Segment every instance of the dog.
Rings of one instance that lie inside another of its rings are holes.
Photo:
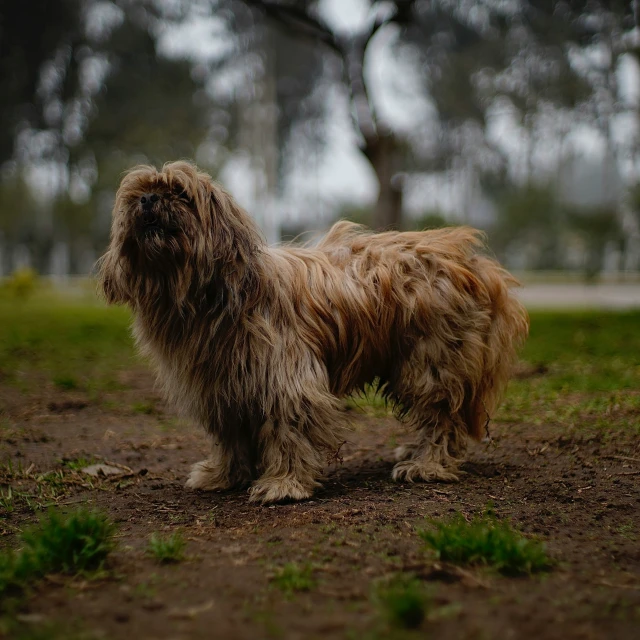
[[[107,303],[129,304],[133,312],[133,334],[140,351],[152,361],[166,395],[204,427],[213,440],[211,456],[193,466],[186,487],[219,491],[248,486],[250,500],[266,503],[310,498],[327,458],[339,450],[349,425],[340,399],[373,384],[417,434],[417,444],[404,450],[391,475],[397,481],[455,481],[469,438],[480,439],[504,391],[518,351],[528,333],[528,313],[510,290],[518,282],[484,252],[483,234],[467,226],[427,231],[374,233],[348,221],[337,222],[316,246],[267,247],[254,221],[223,188],[189,162],[169,162],[160,170],[147,166],[136,167],[124,176],[115,199],[110,244],[98,264],[98,280]]]

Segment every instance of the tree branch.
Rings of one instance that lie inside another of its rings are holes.
[[[292,35],[310,38],[321,42],[342,56],[342,51],[335,35],[324,22],[305,11],[294,5],[285,5],[272,0],[243,0],[246,5],[261,10],[269,17],[288,29]]]
[[[361,134],[363,142],[361,150],[371,160],[376,150],[380,135],[379,126],[364,78],[364,59],[369,43],[377,32],[389,23],[406,24],[410,21],[415,0],[396,0],[392,11],[382,11],[380,5],[373,7],[378,10],[368,26],[359,33],[346,36],[338,36],[320,19],[293,4],[283,4],[275,0],[244,0],[245,4],[262,11],[269,17],[285,28],[294,36],[309,38],[323,43],[340,56],[343,62],[345,81],[349,90],[354,126]]]

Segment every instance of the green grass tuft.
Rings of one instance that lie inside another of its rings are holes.
[[[436,530],[425,530],[419,532],[420,537],[435,551],[440,559],[457,564],[483,564],[494,568],[506,575],[520,575],[547,570],[552,564],[546,553],[544,546],[541,542],[526,538],[508,523],[497,520],[493,515],[487,513],[468,522],[459,514],[448,522],[431,521]]]
[[[7,551],[0,553],[0,594],[2,598],[21,595],[31,583],[49,573],[77,574],[100,569],[114,545],[113,536],[116,529],[104,514],[81,509],[66,516],[54,511],[50,512],[38,525],[24,532],[21,537],[22,548],[19,552]]]
[[[383,613],[391,626],[406,629],[417,629],[423,622],[431,605],[429,594],[420,581],[411,575],[403,574],[398,574],[388,581],[378,585],[374,592],[374,600]]]
[[[313,568],[309,565],[300,566],[294,563],[289,563],[279,569],[278,573],[272,578],[272,583],[279,589],[289,596],[296,592],[303,592],[308,591],[315,587],[316,583],[313,577]]]
[[[140,402],[132,404],[132,410],[136,413],[147,415],[151,415],[155,413],[155,405],[150,402]]]
[[[31,566],[28,559],[21,554],[14,553],[9,551],[5,551],[0,554],[0,599],[6,603],[12,597],[17,597],[21,595],[27,583],[32,578]]]
[[[26,300],[32,296],[36,291],[39,285],[39,281],[37,272],[30,268],[20,268],[13,272],[0,286],[0,290],[10,299],[16,299],[22,301]]]
[[[96,463],[96,459],[92,457],[90,458],[81,457],[71,460],[66,460],[62,463],[69,469],[75,471],[80,471],[84,468]]]
[[[148,550],[148,554],[161,563],[167,563],[178,562],[184,558],[184,552],[186,543],[181,534],[176,532],[169,536],[163,537],[156,534],[152,534],[149,541]]]
[[[113,536],[116,529],[106,516],[98,512],[81,509],[67,516],[51,510],[38,526],[24,532],[22,538],[24,545],[22,554],[27,556],[35,574],[42,575],[49,573],[64,573],[73,574],[100,569],[114,545]]]
[[[76,378],[72,376],[56,376],[53,380],[54,384],[59,388],[65,390],[71,390],[78,389],[80,385]]]

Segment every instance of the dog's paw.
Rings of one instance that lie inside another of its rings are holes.
[[[306,499],[311,497],[312,493],[312,488],[305,487],[298,479],[288,477],[287,478],[275,479],[266,478],[257,480],[249,490],[249,500],[252,502],[261,502],[265,504],[286,501],[297,501]]]
[[[197,489],[205,491],[224,491],[232,488],[228,476],[220,466],[213,465],[210,460],[204,460],[193,465],[185,486],[190,489]]]
[[[399,482],[403,481],[410,482],[422,481],[427,482],[459,482],[458,476],[439,463],[435,462],[422,462],[418,460],[406,460],[396,464],[393,469],[392,474],[392,479]]]

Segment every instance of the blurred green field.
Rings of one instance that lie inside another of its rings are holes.
[[[568,427],[619,427],[640,431],[640,311],[626,312],[585,311],[581,312],[536,312],[531,314],[531,334],[522,355],[524,363],[519,376],[511,384],[503,406],[495,420],[512,422],[555,423]],[[118,389],[118,372],[139,365],[129,333],[130,313],[122,308],[102,306],[90,295],[76,299],[65,299],[46,291],[24,300],[8,295],[0,295],[0,380],[25,392],[34,392],[42,384],[92,393]],[[379,399],[356,400],[357,405],[376,412],[383,410]]]
[[[531,314],[531,332],[521,358],[530,366],[529,374],[525,366],[522,376],[512,381],[497,420],[539,424],[552,422],[568,428],[601,427],[619,427],[640,432],[640,311],[613,312],[595,311],[578,312],[537,312]]]
[[[15,385],[25,392],[32,391],[43,383],[52,384],[62,389],[76,389],[91,392],[118,388],[117,372],[134,366],[136,359],[129,333],[130,313],[124,308],[112,307],[108,308],[100,304],[90,295],[66,299],[46,290],[26,300],[0,294],[0,379],[4,384]]]

